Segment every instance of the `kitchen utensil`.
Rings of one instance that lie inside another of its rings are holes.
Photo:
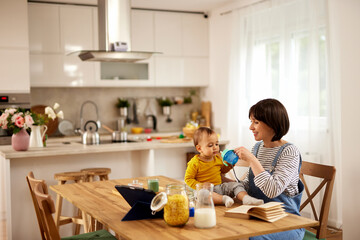
[[[136,100],[135,98],[133,105],[133,123],[135,124],[139,124],[139,121],[137,115],[137,109]]]
[[[201,102],[201,113],[202,117],[206,118],[205,119],[205,126],[210,127],[211,125],[211,102],[209,101],[205,102]]]
[[[112,142],[126,142],[127,140],[127,132],[125,131],[115,131],[106,125],[102,124],[103,127],[112,134]]]
[[[82,143],[88,145],[95,144],[99,144],[100,142],[100,138],[98,132],[98,126],[96,121],[90,120],[91,121],[87,121],[84,126],[84,131],[82,134]],[[93,126],[91,126],[92,123],[95,127],[95,130],[93,130]]]
[[[147,124],[147,128],[152,128],[154,132],[155,131],[158,129],[156,129],[157,127],[157,121],[156,116],[152,115],[148,115],[146,116]]]
[[[171,121],[172,123],[172,119],[170,118],[171,110],[171,106],[164,106],[162,107],[163,111],[163,114],[167,116],[166,122],[170,123]]]
[[[60,133],[65,136],[69,136],[74,135],[74,127],[71,121],[67,120],[63,120],[59,123],[58,128]]]
[[[58,128],[59,123],[58,118],[54,118],[56,119],[49,119],[48,123],[44,124],[46,125],[48,129],[47,131],[47,135],[50,136],[54,134]],[[34,113],[41,114],[45,114],[45,108],[48,106],[42,105],[36,105],[31,107],[31,111]]]
[[[115,132],[114,131],[114,130],[107,126],[108,125],[102,124],[102,127],[111,133]]]

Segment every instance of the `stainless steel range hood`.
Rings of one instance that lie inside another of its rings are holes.
[[[131,9],[130,0],[98,0],[99,38],[99,50],[83,50],[78,52],[81,60],[86,61],[116,62],[134,62],[150,58],[154,52],[131,51]],[[115,46],[121,46],[120,43],[124,43],[128,46],[126,50],[115,50]]]

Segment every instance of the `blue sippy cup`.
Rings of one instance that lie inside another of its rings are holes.
[[[224,165],[228,166],[227,162],[228,163],[232,164],[230,165],[235,165],[239,159],[239,158],[235,153],[233,150],[225,149],[225,150],[221,152],[221,155],[224,161]]]

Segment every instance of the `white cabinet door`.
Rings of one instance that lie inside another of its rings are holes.
[[[197,14],[182,14],[182,42],[183,56],[197,56],[208,57],[209,49],[209,45],[208,22],[207,18],[204,18],[203,15]]]
[[[182,25],[181,14],[177,13],[159,12],[155,12],[155,50],[158,52],[162,52],[164,56],[182,56],[182,42],[181,44]]]
[[[31,49],[30,56],[30,66],[31,86],[44,87],[53,86],[62,87],[95,86],[95,71],[96,63],[84,62],[79,59],[78,54],[73,54],[69,55],[70,52],[86,49],[97,49],[97,15],[96,7],[75,6],[29,3],[30,42]]]
[[[80,50],[84,50],[95,49],[94,43],[93,20],[93,7],[69,6],[60,6],[60,32],[61,48],[63,52],[67,53]]]
[[[0,47],[17,47],[28,48],[28,33],[27,4],[27,0],[0,0],[0,31],[1,35],[0,40]]]
[[[155,12],[155,39],[156,51],[164,53],[156,57],[155,76],[156,86],[176,86],[180,87],[193,86],[207,86],[209,82],[208,49],[209,48],[208,39],[208,20],[201,15],[197,14],[188,14]]]
[[[194,57],[192,58],[184,58],[184,68],[183,85],[186,86],[208,86],[209,82],[209,61],[207,57]]]
[[[60,35],[59,12],[59,7],[55,5],[47,4],[37,4],[29,3],[28,7],[29,25],[29,42],[30,52],[45,53],[60,53]]]
[[[154,58],[152,57],[149,59],[139,61],[135,63],[111,63],[112,64],[120,64],[123,66],[119,66],[120,72],[126,76],[132,75],[135,76],[134,78],[130,77],[124,77],[122,76],[109,78],[107,79],[102,77],[101,66],[102,63],[96,63],[96,76],[98,76],[96,82],[96,86],[111,87],[154,87]],[[105,72],[105,75],[109,74],[110,75],[113,73]],[[143,67],[138,68],[140,64]],[[125,68],[123,65],[125,64]],[[128,67],[126,65],[129,64]],[[120,70],[124,69],[124,71]],[[108,63],[103,63],[106,64]]]
[[[183,58],[179,57],[178,57],[155,56],[155,85],[159,87],[172,86],[183,86],[183,68],[184,70],[183,63]]]
[[[28,50],[18,49],[0,49],[0,81],[1,85],[0,92],[5,93],[9,92],[14,93],[30,93],[29,64],[29,54]]]
[[[154,12],[150,11],[138,10],[132,10],[131,13],[131,50],[134,51],[147,51],[151,52],[155,51],[154,34]]]
[[[78,56],[74,55],[69,56],[58,54],[30,54],[30,65],[31,85],[35,87],[62,87],[66,86],[70,87],[89,86],[95,86],[95,63],[83,62],[79,61]]]
[[[0,81],[1,85],[0,90],[1,93],[30,93],[29,65],[29,52],[28,31],[27,0],[1,0],[0,3]]]

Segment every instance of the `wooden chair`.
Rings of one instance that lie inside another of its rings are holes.
[[[74,234],[76,235],[80,233],[80,225],[84,225],[84,231],[86,234],[89,230],[89,226],[87,222],[87,217],[84,213],[79,210],[77,210],[77,216],[65,216],[61,215],[62,213],[62,200],[63,200],[62,196],[58,194],[57,197],[56,202],[55,223],[58,229],[62,225],[73,223],[75,224],[75,229]],[[54,175],[54,179],[57,180],[59,185],[65,184],[66,182],[71,181],[75,182],[76,183],[80,182],[85,181],[86,175],[85,173],[81,172],[63,172],[59,173],[55,173]]]
[[[45,231],[46,227],[45,221],[42,214],[41,214],[34,192],[35,185],[38,183],[45,183],[44,180],[35,179],[34,175],[32,171],[30,171],[26,177],[32,199],[34,206],[35,211],[38,221],[40,232],[42,240],[50,239],[49,238],[49,236],[45,236],[47,232]],[[45,190],[44,188],[44,193],[48,193],[46,188]]]
[[[85,173],[86,174],[85,181],[87,182],[91,182],[95,180],[95,177],[98,177],[100,181],[108,180],[109,179],[108,175],[111,173],[111,169],[109,168],[84,168],[86,169],[81,169],[80,171]]]
[[[300,173],[300,178],[303,183],[305,187],[305,191],[307,195],[307,199],[302,203],[300,207],[300,211],[306,206],[310,203],[312,211],[316,220],[320,222],[320,224],[318,227],[314,227],[316,230],[316,239],[322,239],[326,237],[327,226],[328,220],[329,211],[333,188],[335,177],[336,170],[334,166],[331,166],[314,163],[303,161]],[[305,180],[305,176],[310,176],[323,179],[317,188],[310,194],[309,188]],[[317,195],[324,186],[325,186],[324,196],[323,194],[319,218],[313,202],[313,198]],[[315,239],[315,234],[313,234],[309,231],[306,231],[304,239]]]
[[[94,239],[103,240],[116,240],[116,238],[108,232],[106,230],[102,230],[94,232],[86,233],[74,236],[69,237],[61,238],[57,227],[52,216],[55,211],[55,207],[54,202],[51,197],[47,192],[47,187],[46,182],[43,181],[36,183],[33,189],[34,194],[36,203],[38,207],[40,214],[44,220],[45,226],[44,231],[45,229],[46,240],[71,240],[82,239],[84,240],[89,239],[96,240]]]
[[[79,170],[85,174],[85,182],[93,182],[97,177],[99,180],[100,181],[104,181],[109,179],[108,175],[111,173],[111,169],[109,168],[85,168],[83,169]],[[99,230],[103,228],[103,225],[99,222],[98,222],[93,218],[91,216],[90,221],[90,231],[92,231]]]

